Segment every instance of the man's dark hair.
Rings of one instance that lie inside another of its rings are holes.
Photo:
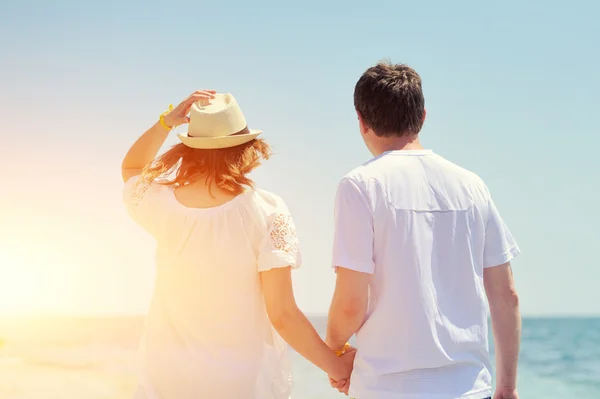
[[[365,124],[373,130],[377,136],[384,137],[418,134],[422,127],[425,109],[425,103],[422,89],[421,78],[415,70],[404,64],[392,64],[388,62],[381,62],[366,70],[356,84],[354,94],[354,104],[356,109],[360,114]]]

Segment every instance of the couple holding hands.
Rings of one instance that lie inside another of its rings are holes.
[[[294,301],[291,270],[301,266],[301,255],[292,216],[281,197],[257,188],[247,175],[271,155],[269,145],[260,136],[262,132],[249,127],[233,95],[200,90],[166,112],[134,143],[123,160],[124,201],[131,217],[156,239],[156,284],[139,351],[139,385],[134,399],[289,399],[293,387],[286,349],[288,345],[329,375],[331,386],[358,399],[517,399],[516,382],[520,334],[520,315],[510,262],[520,251],[481,178],[421,146],[419,136],[426,114],[420,75],[406,64],[380,63],[366,70],[355,85],[354,100],[361,138],[374,157],[341,178],[335,198],[332,266],[337,276],[324,342]],[[496,391],[492,393],[492,368],[488,351],[488,313],[491,317],[496,347]],[[181,142],[157,157],[172,127],[188,123],[188,132],[178,135]],[[347,343],[355,335],[356,349]]]

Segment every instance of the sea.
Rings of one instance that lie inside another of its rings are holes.
[[[74,317],[29,317],[23,318],[0,319],[0,399],[130,399],[136,386],[133,359],[143,326],[143,317],[88,318]],[[525,318],[523,322],[523,334],[519,373],[519,390],[522,399],[600,399],[600,318]],[[326,375],[292,351],[295,386],[292,399],[348,398],[330,388]],[[311,320],[320,333],[324,334],[326,319],[315,315]]]

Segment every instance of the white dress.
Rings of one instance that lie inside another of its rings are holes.
[[[172,188],[154,183],[150,185],[140,183],[140,177],[128,179],[124,189],[124,201],[131,216],[157,240],[156,264],[157,270],[154,293],[139,351],[139,384],[134,399],[247,399],[288,399],[292,385],[286,345],[269,322],[261,290],[259,272],[285,266],[300,267],[301,261],[293,221],[285,204],[278,196],[261,190],[250,190],[221,206],[205,209],[188,208],[177,201]]]

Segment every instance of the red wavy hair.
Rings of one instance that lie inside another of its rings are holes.
[[[235,147],[219,149],[196,149],[188,147],[181,143],[174,146],[145,167],[142,174],[143,180],[149,183],[156,181],[160,184],[174,186],[182,186],[203,179],[210,188],[213,184],[226,191],[236,195],[241,194],[246,187],[254,188],[254,183],[247,175],[254,169],[260,165],[262,160],[268,160],[272,153],[269,145],[263,139],[255,139],[247,143]]]

